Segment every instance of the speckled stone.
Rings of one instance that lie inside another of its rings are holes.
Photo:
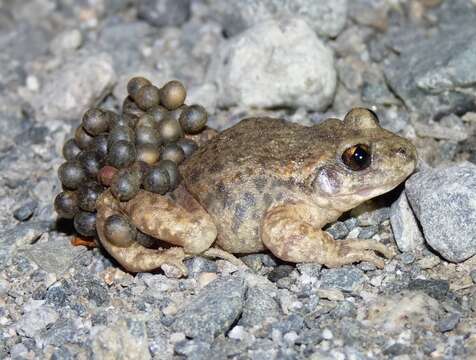
[[[245,285],[242,279],[233,277],[228,277],[215,280],[202,289],[199,294],[179,311],[173,322],[172,327],[174,331],[185,333],[187,337],[203,340],[210,340],[219,334],[225,332],[238,317],[242,312],[244,301],[244,293],[246,289]]]

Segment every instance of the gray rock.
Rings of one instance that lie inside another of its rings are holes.
[[[244,301],[244,293],[246,289],[243,279],[231,277],[220,278],[212,282],[202,289],[201,292],[179,311],[172,325],[173,331],[185,333],[187,337],[194,338],[201,340],[211,340],[216,336],[227,331],[242,312]]]
[[[80,56],[76,56],[59,69],[48,75],[44,82],[45,86],[32,100],[32,104],[37,113],[37,118],[44,121],[54,119],[78,120],[87,108],[102,100],[112,87],[116,77],[113,67],[112,58],[103,52],[98,54],[84,54]]]
[[[26,249],[24,253],[26,256],[40,266],[44,270],[49,273],[53,273],[60,276],[70,268],[76,258],[77,258],[88,250],[84,247],[76,247],[72,246],[70,240],[65,237],[45,242],[37,243]]]
[[[389,219],[390,213],[390,208],[382,206],[379,202],[374,200],[371,200],[366,202],[351,210],[351,215],[356,217],[359,225],[362,226],[375,226],[380,224],[385,220]]]
[[[83,37],[81,32],[77,29],[73,29],[71,30],[67,30],[59,34],[51,41],[50,46],[50,50],[55,54],[61,54],[76,50],[82,45],[83,41]]]
[[[185,265],[186,265],[188,270],[189,276],[194,277],[203,272],[217,272],[217,266],[216,262],[203,257],[197,256],[196,256],[191,259],[185,261]]]
[[[443,300],[448,293],[449,289],[449,285],[448,281],[444,280],[426,279],[416,279],[411,281],[408,285],[408,290],[419,290],[424,292],[428,295],[438,300]]]
[[[322,265],[317,263],[298,263],[300,264],[296,264],[296,267],[300,273],[300,274],[305,276],[308,278],[313,278],[317,279],[319,276],[322,269]]]
[[[474,283],[476,284],[476,269],[472,269],[474,270],[471,270],[470,275],[473,282]]]
[[[18,322],[16,326],[18,331],[21,335],[33,338],[39,334],[41,330],[54,323],[58,320],[59,316],[57,312],[50,306],[41,305],[28,310],[27,310]]]
[[[115,324],[108,326],[101,326],[93,327],[91,334],[94,359],[145,359],[150,359],[151,357],[148,347],[146,327],[142,321],[136,319],[118,320]]]
[[[456,327],[459,322],[462,316],[458,313],[450,313],[445,317],[438,322],[437,326],[439,331],[442,332],[447,332],[452,330]]]
[[[453,114],[442,117],[438,122],[435,121],[431,121],[427,123],[421,122],[414,122],[413,125],[417,134],[422,137],[428,137],[445,140],[450,140],[458,142],[466,140],[469,136],[461,118]]]
[[[7,261],[19,247],[23,247],[36,241],[41,235],[49,230],[52,225],[48,222],[44,221],[34,222],[29,222],[20,224],[15,227],[0,234],[0,269],[6,266]]]
[[[294,267],[289,265],[280,265],[275,268],[267,275],[269,280],[273,282],[276,282],[286,277],[291,274],[291,273],[294,269]]]
[[[384,82],[370,82],[364,81],[362,88],[361,97],[363,101],[370,104],[389,105],[397,105],[400,103],[390,91],[387,86]]]
[[[287,333],[291,331],[300,332],[304,326],[304,318],[301,316],[297,314],[291,314],[285,318],[280,321],[275,323],[272,325],[272,329],[274,329],[278,330],[283,334]]]
[[[422,227],[425,238],[428,244],[447,260],[454,262],[460,262],[476,254],[476,165],[469,163],[463,163],[459,165],[444,168],[432,169],[415,173],[406,183],[406,193],[411,206]]]
[[[225,2],[218,0],[207,0],[213,16],[221,23],[228,35],[235,35],[261,22],[275,18],[287,18],[295,16],[300,17],[307,21],[318,34],[328,37],[336,37],[343,29],[346,23],[347,11],[347,0],[330,1],[320,0],[244,0],[237,2]]]
[[[260,23],[237,36],[223,43],[218,52],[212,59],[207,76],[210,81],[217,81],[219,97],[219,105],[228,106],[237,104],[252,107],[275,107],[279,106],[294,107],[302,107],[313,110],[323,110],[332,103],[336,86],[336,73],[332,51],[317,37],[307,23],[300,19],[293,18],[279,21],[272,20]]]
[[[335,239],[343,239],[348,235],[349,231],[347,227],[344,223],[344,222],[339,221],[334,223],[325,229],[328,233],[332,235]]]
[[[44,347],[48,345],[59,346],[57,347],[63,346],[68,343],[84,343],[87,339],[88,328],[79,326],[79,323],[71,319],[60,318],[60,319],[50,326],[42,330],[40,336],[36,338],[36,342],[38,347]]]
[[[408,202],[405,192],[402,192],[399,198],[392,204],[390,212],[390,220],[395,240],[400,251],[405,252],[410,252],[424,245],[424,240],[419,228],[417,222]]]
[[[207,359],[209,355],[208,351],[210,348],[210,344],[206,342],[193,339],[194,340],[185,340],[178,342],[175,346],[175,351],[177,354],[187,356],[187,359]]]
[[[138,13],[139,17],[145,20],[152,25],[159,27],[168,26],[179,26],[185,22],[190,16],[190,0],[140,0],[138,6]]]
[[[154,83],[156,83],[156,76],[150,66],[142,54],[142,47],[157,37],[157,30],[145,22],[141,21],[123,22],[111,22],[106,24],[99,35],[97,46],[91,46],[90,52],[100,52],[101,50],[108,53],[112,58],[115,71],[120,77],[127,76],[127,80],[121,81],[121,78],[117,81],[119,86],[122,81],[123,85],[121,95],[118,99],[122,102],[126,94],[125,84],[129,78],[142,72]],[[145,69],[149,70],[143,72]]]
[[[336,288],[347,292],[351,292],[359,285],[365,281],[366,277],[362,270],[358,269],[354,267],[342,267],[344,268],[330,269],[323,269],[321,272],[321,287],[326,288]]]
[[[278,319],[280,314],[279,306],[275,300],[266,289],[255,287],[251,287],[247,290],[242,316],[239,322],[240,325],[251,327],[263,323],[267,319]]]
[[[378,226],[374,225],[372,226],[368,226],[362,227],[359,233],[359,238],[365,239],[369,239],[373,236],[378,232]]]
[[[411,110],[428,115],[437,115],[458,112],[464,109],[473,107],[476,96],[476,75],[473,70],[476,66],[476,57],[474,53],[476,49],[476,30],[470,21],[467,25],[459,23],[457,29],[446,29],[429,39],[421,41],[407,41],[401,52],[400,56],[386,65],[385,74],[391,87]],[[404,31],[410,32],[411,28]]]

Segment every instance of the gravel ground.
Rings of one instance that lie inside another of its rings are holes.
[[[476,29],[476,1],[466,0],[249,0],[233,2],[214,0],[32,0],[26,1],[0,0],[0,307],[0,358],[11,359],[359,359],[476,359]],[[189,90],[188,103],[201,102],[211,114],[209,124],[221,130],[250,115],[265,114],[309,125],[331,116],[342,117],[353,105],[369,106],[380,116],[382,125],[413,140],[420,154],[419,172],[397,189],[352,211],[327,229],[337,238],[375,238],[394,248],[399,254],[380,271],[366,262],[333,270],[310,264],[285,264],[269,254],[255,254],[242,257],[250,269],[244,272],[225,261],[197,257],[187,260],[189,278],[168,278],[161,272],[130,275],[101,250],[70,246],[72,224],[57,220],[51,202],[61,188],[57,176],[63,142],[71,136],[84,111],[93,104],[117,110],[125,94],[126,80],[140,73],[160,85],[173,78],[184,82]]]

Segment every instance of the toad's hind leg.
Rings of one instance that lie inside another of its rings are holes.
[[[141,231],[155,238],[171,244],[183,247],[187,254],[198,254],[209,248],[214,241],[217,235],[217,230],[210,216],[203,208],[186,190],[182,185],[173,192],[173,200],[168,197],[144,191],[140,191],[134,198],[123,205],[123,209],[130,218],[133,224]]]
[[[261,237],[266,247],[276,256],[286,261],[297,262],[316,262],[329,267],[336,267],[361,261],[369,261],[379,268],[384,266],[384,261],[375,254],[374,250],[390,256],[390,251],[382,245],[372,241],[363,240],[341,241],[335,241],[331,235],[318,228],[323,225],[319,220],[318,211],[303,203],[296,203],[277,206],[267,211],[263,219],[261,230]]]
[[[212,244],[216,236],[216,229],[209,216],[193,198],[182,190],[177,189],[177,203],[164,196],[141,191],[130,201],[121,203],[116,200],[109,191],[104,192],[98,201],[97,228],[100,241],[106,250],[126,269],[133,272],[148,271],[156,269],[164,264],[173,265],[181,271],[182,275],[186,275],[187,270],[182,261],[189,254],[194,254],[202,252]],[[134,225],[141,231],[153,237],[178,246],[163,250],[149,249],[135,242],[125,247],[116,246],[109,241],[104,232],[104,225],[106,218],[114,214],[121,214],[127,216]]]

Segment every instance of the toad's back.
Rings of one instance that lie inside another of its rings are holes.
[[[295,169],[304,167],[307,161],[314,162],[324,155],[326,144],[331,140],[328,133],[321,131],[320,126],[306,127],[279,119],[267,118],[250,118],[243,121],[219,134],[202,147],[189,159],[181,166],[181,172],[184,177],[187,188],[201,187],[221,181],[225,182],[243,176],[249,177],[265,175],[279,177],[284,180],[296,177]]]
[[[251,118],[242,121],[233,127],[224,131],[212,139],[183,164],[180,169],[187,189],[202,205],[214,219],[218,229],[218,245],[231,252],[251,252],[263,249],[258,233],[260,220],[263,214],[272,203],[281,200],[301,187],[307,176],[306,168],[315,166],[325,154],[326,143],[331,141],[329,135],[320,131],[319,126],[307,127],[277,119],[265,118]],[[226,246],[233,243],[233,248]]]

